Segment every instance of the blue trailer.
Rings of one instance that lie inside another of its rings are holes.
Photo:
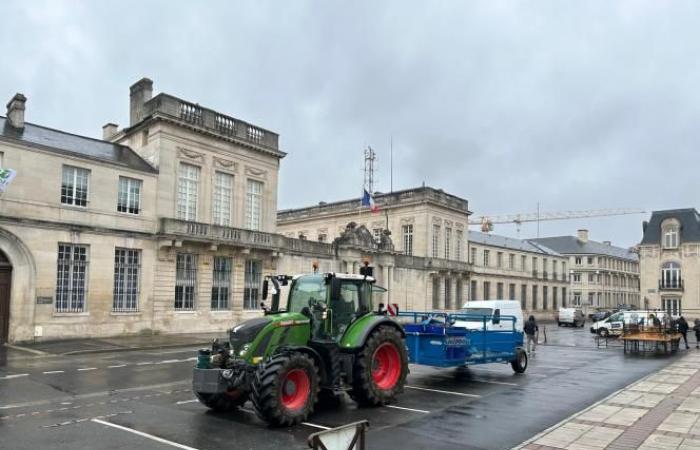
[[[469,314],[409,311],[399,313],[398,318],[403,324],[406,335],[405,339],[410,363],[446,368],[492,363],[510,363],[516,374],[525,372],[528,360],[524,345],[524,334],[516,325],[517,318],[513,316],[486,316]],[[493,330],[489,325],[496,320],[510,325]],[[471,326],[455,326],[456,322],[464,325],[465,321]]]

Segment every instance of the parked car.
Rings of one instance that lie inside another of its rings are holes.
[[[613,313],[610,311],[604,310],[600,310],[589,314],[589,318],[594,322],[597,322],[605,319],[611,315]]]
[[[575,327],[583,327],[585,323],[585,318],[582,310],[574,308],[560,308],[557,321],[559,326],[565,325]]]
[[[656,317],[663,323],[667,313],[663,311],[644,311],[635,310],[631,311],[619,311],[602,320],[593,323],[590,329],[591,333],[596,333],[604,337],[611,335],[616,335],[621,334],[625,325],[644,325],[648,326],[652,315]]]

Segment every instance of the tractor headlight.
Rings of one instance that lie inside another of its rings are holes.
[[[249,349],[250,348],[250,344],[245,344],[241,349],[239,352],[239,356],[244,356]]]

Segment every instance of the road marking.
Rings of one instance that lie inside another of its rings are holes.
[[[176,359],[169,359],[171,360],[166,360],[158,362],[157,364],[167,364],[180,362],[180,360]]]
[[[404,410],[421,413],[427,414],[431,412],[429,411],[419,409],[415,409],[397,406],[391,405],[385,405],[385,407],[402,410]]]
[[[300,424],[308,426],[325,430],[328,430],[332,428],[320,425],[307,422],[303,422]]]
[[[97,368],[95,367],[90,367],[86,368],[80,368],[76,370],[78,371],[88,371],[97,370]]]
[[[155,364],[151,361],[146,361],[148,362],[140,362],[135,365],[139,366],[150,365]]]
[[[475,398],[481,398],[481,395],[472,394],[456,392],[452,391],[439,390],[426,388],[414,386],[410,386],[406,385],[405,388],[413,389],[431,392],[461,396]]]
[[[518,384],[516,383],[498,381],[488,380],[477,378],[471,378],[470,380],[483,383],[494,384],[499,385],[514,386],[518,386]]]
[[[196,448],[188,446],[171,441],[146,433],[119,425],[109,422],[94,418],[90,421],[115,428],[150,439],[154,441],[173,446],[174,447],[187,450],[197,450]]]
[[[122,364],[118,365],[111,365],[106,367],[110,369],[113,368],[118,368],[125,367],[128,365],[126,364]]]
[[[25,373],[21,374],[17,374],[9,375],[2,377],[0,377],[0,380],[6,380],[18,378],[23,377],[25,377],[29,375],[28,373]]]
[[[198,402],[198,400],[196,399],[192,399],[190,400],[185,400],[176,402],[177,405],[180,405],[189,403]]]
[[[55,370],[53,371],[44,371],[43,374],[51,374],[64,373],[64,371],[62,370]]]
[[[570,367],[553,366],[541,365],[534,365],[533,368],[556,369],[554,370],[569,370],[572,368]]]

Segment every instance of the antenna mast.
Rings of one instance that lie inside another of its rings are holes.
[[[374,165],[376,158],[376,152],[368,145],[364,152],[364,188],[368,191],[371,196],[374,192],[374,173],[375,169]]]

